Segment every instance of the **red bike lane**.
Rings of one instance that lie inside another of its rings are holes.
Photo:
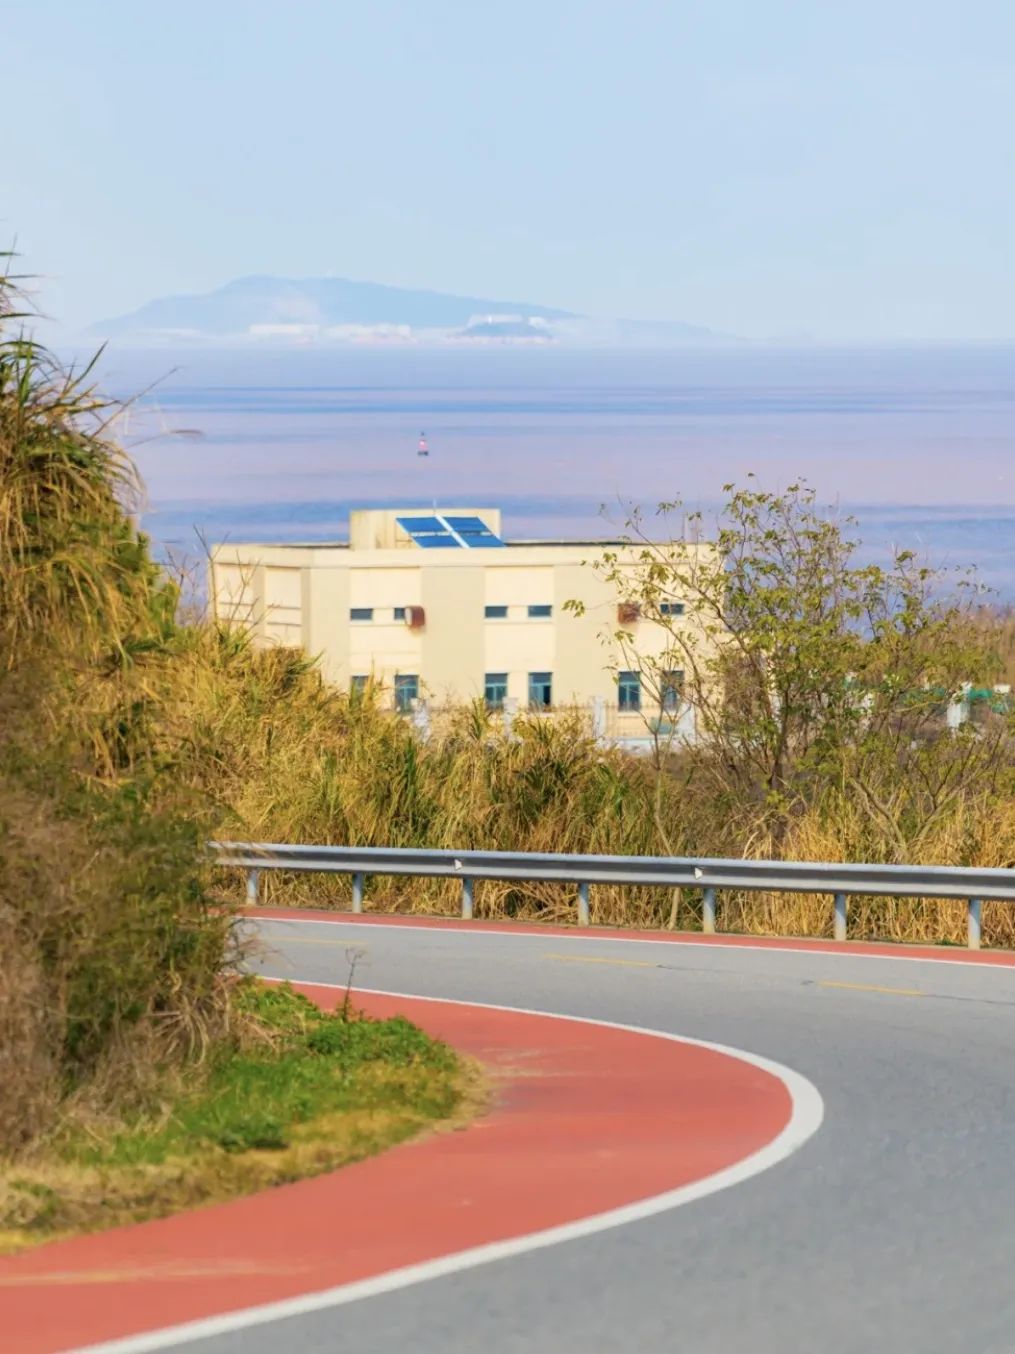
[[[356,1005],[377,1018],[400,1013],[486,1066],[494,1091],[488,1111],[461,1129],[434,1133],[332,1173],[179,1215],[48,1245],[0,1260],[0,1347],[12,1354],[51,1354],[225,1317],[230,1329],[284,1315],[305,1300],[322,1307],[436,1275],[426,1265],[442,1261],[444,1272],[481,1262],[479,1248],[505,1243],[517,1252],[550,1242],[539,1235],[590,1219],[589,1232],[614,1223],[594,1220],[634,1204],[649,1212],[687,1200],[662,1197],[717,1176],[758,1155],[759,1170],[793,1151],[794,1142],[762,1163],[766,1148],[785,1138],[796,1109],[790,1085],[779,1070],[729,1052],[651,1032],[542,1014],[358,992]],[[300,989],[328,1008],[342,995],[334,989],[298,983]],[[169,1345],[166,1338],[125,1343],[124,1349]],[[178,1333],[180,1340],[214,1332],[199,1325]],[[817,1127],[821,1113],[812,1109],[800,1141]]]

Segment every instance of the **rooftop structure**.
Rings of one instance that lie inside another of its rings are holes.
[[[620,649],[611,637],[620,626],[636,629],[641,653],[661,652],[667,639],[664,629],[621,610],[616,592],[589,566],[608,546],[622,567],[638,568],[638,550],[619,541],[510,541],[503,537],[499,510],[480,508],[353,510],[347,543],[225,544],[212,549],[209,593],[218,618],[251,627],[258,643],[297,646],[320,657],[325,678],[346,689],[374,681],[394,708],[408,712],[424,700],[440,705],[484,698],[491,709],[569,705],[613,707],[630,733],[645,722],[645,703],[638,672],[620,672]],[[671,623],[693,624],[682,599],[666,603]],[[675,707],[682,673],[674,672],[669,710]],[[564,608],[570,599],[584,604],[580,617]],[[688,544],[689,551],[712,548]]]

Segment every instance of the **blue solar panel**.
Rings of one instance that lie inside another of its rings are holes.
[[[415,544],[423,548],[460,548],[460,542],[449,532],[437,532],[413,537]]]
[[[456,548],[463,545],[469,548],[503,547],[504,543],[476,516],[434,516],[397,517],[396,521],[407,533],[415,544],[423,548]]]
[[[447,524],[436,516],[396,517],[397,523],[411,535],[419,533],[438,532],[444,532],[448,530]]]
[[[475,532],[491,534],[490,529],[482,520],[475,516],[456,516],[448,514],[444,519],[455,531],[471,533]]]
[[[415,544],[423,548],[460,548],[460,543],[449,530],[446,523],[436,516],[420,516],[418,517],[399,517],[395,520],[407,533]]]
[[[467,547],[471,548],[484,547],[503,547],[504,543],[498,538],[482,520],[474,516],[456,516],[448,515],[445,520],[450,528],[463,539]]]

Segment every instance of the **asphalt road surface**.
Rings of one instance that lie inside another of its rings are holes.
[[[357,987],[514,1006],[638,1025],[717,1042],[777,1060],[811,1079],[825,1100],[821,1129],[790,1159],[733,1188],[639,1222],[375,1297],[187,1344],[195,1354],[410,1354],[656,1354],[811,1354],[1015,1354],[1015,969],[872,957],[534,935],[261,920],[263,973],[296,980],[344,982],[355,951]]]

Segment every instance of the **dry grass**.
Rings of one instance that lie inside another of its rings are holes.
[[[254,840],[626,854],[660,853],[652,812],[652,771],[645,761],[597,747],[579,715],[557,724],[522,720],[516,740],[472,710],[463,710],[424,744],[409,726],[372,706],[325,689],[299,655],[281,651],[256,652],[237,638],[219,641],[215,663],[197,662],[192,683],[179,688],[185,718],[218,753],[223,797],[229,802],[220,831]],[[816,800],[777,820],[731,801],[710,767],[675,758],[664,774],[662,809],[669,836],[680,854],[809,860],[863,860],[1001,866],[1015,861],[1015,812],[1005,777],[990,765],[943,809],[923,806],[911,791],[895,798],[891,823],[875,818],[856,794],[823,787]],[[961,942],[965,926],[963,906],[932,901],[859,899],[850,903],[850,929],[857,937]],[[721,895],[720,924],[727,929],[767,935],[831,935],[832,917],[829,897]],[[557,884],[483,882],[476,887],[475,915],[570,923],[575,916],[575,890]],[[459,886],[453,880],[402,881],[379,877],[368,880],[367,909],[453,916],[460,905]],[[592,919],[599,924],[654,928],[669,923],[672,891],[602,887],[592,889]],[[351,882],[346,878],[267,872],[261,876],[266,903],[348,908]],[[1015,944],[1012,908],[988,904],[984,918],[985,944]],[[693,929],[700,925],[701,896],[690,889],[677,899],[676,925]],[[225,891],[239,901],[243,882],[238,872]]]
[[[1015,607],[1009,606],[985,607],[976,613],[976,622],[989,637],[998,660],[999,675],[997,681],[1015,686]]]

